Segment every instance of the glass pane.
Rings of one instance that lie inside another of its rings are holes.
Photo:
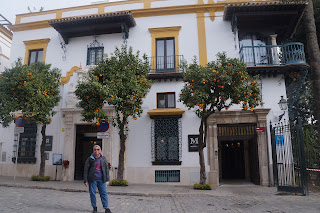
[[[97,52],[97,63],[102,60],[103,54],[103,49],[101,48],[99,48]]]
[[[95,65],[95,53],[94,49],[90,49],[89,52],[89,65]]]
[[[174,49],[174,39],[168,39],[170,40],[166,40],[166,68],[169,69],[174,69],[175,67],[175,59],[174,54],[175,56]]]
[[[175,94],[173,93],[169,93],[168,95],[167,93],[168,99],[168,108],[174,108],[175,106]]]
[[[174,39],[170,39],[166,40],[166,54],[167,56],[171,56],[175,55],[174,52]]]
[[[157,50],[157,56],[164,56],[164,40],[157,40],[157,48],[156,46]]]
[[[35,62],[42,62],[43,54],[43,50],[39,50],[38,53],[37,61]]]
[[[156,69],[164,69],[164,40],[157,40],[157,46],[156,50],[157,48],[156,61]]]
[[[158,99],[157,101],[158,101],[157,105],[159,105],[156,107],[161,108],[165,108],[166,107],[165,102],[165,94],[159,94],[157,95]]]
[[[34,64],[36,61],[36,51],[30,51],[29,58],[29,65]]]

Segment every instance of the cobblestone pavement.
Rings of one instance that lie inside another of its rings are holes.
[[[310,213],[320,213],[320,196],[316,194],[308,196],[300,196],[288,195],[284,196],[265,194],[267,195],[248,194],[239,192],[232,195],[213,196],[203,195],[192,195],[152,196],[113,195],[109,195],[110,210],[114,213],[193,213],[204,213],[211,212],[232,213],[236,212],[273,213]],[[35,213],[48,213],[87,212],[91,212],[89,193],[85,192],[68,192],[53,190],[11,187],[0,186],[0,212]],[[98,207],[99,212],[104,212],[101,205],[98,194],[97,193]]]

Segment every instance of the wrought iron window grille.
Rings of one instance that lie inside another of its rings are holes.
[[[156,170],[155,173],[155,182],[180,182],[180,170]]]
[[[20,135],[18,149],[18,157],[17,162],[20,163],[36,163],[36,159],[35,155],[36,151],[37,133],[37,125],[34,121],[30,123],[26,123],[24,126],[24,133],[21,133]],[[15,162],[16,154],[16,146],[14,146],[14,151],[12,161]]]
[[[164,117],[160,118],[156,118],[152,120],[151,131],[151,143],[152,165],[181,165],[182,147],[182,124],[181,119],[174,117]]]
[[[87,65],[97,65],[99,61],[103,59],[104,48],[103,43],[98,42],[96,38],[97,37],[95,37],[93,42],[88,45],[87,46]]]

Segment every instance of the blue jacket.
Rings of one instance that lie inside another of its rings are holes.
[[[96,164],[95,166],[96,160],[95,158],[92,154],[86,161],[84,168],[84,183],[89,182],[93,182],[95,179],[95,174]],[[105,182],[109,181],[109,168],[108,163],[105,157],[103,156],[101,156],[101,166],[102,170],[103,180]]]

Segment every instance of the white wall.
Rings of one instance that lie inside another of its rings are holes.
[[[0,73],[5,70],[5,67],[10,67],[10,56],[11,40],[0,31]],[[1,55],[2,54],[4,55]]]

